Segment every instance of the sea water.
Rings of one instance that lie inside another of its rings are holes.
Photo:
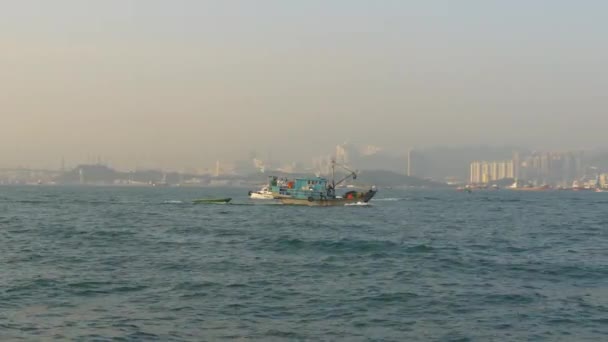
[[[276,205],[273,201],[247,199],[247,189],[211,188],[0,187],[0,340],[74,340],[207,341],[229,339],[272,341],[290,340],[399,341],[484,341],[523,340],[556,341],[608,340],[608,193],[478,191],[471,194],[447,190],[381,190],[370,205],[321,208]],[[233,197],[233,204],[192,205],[193,198]]]

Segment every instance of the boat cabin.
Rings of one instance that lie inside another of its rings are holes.
[[[300,178],[295,180],[295,189],[302,191],[325,192],[327,187],[327,179],[318,177],[313,178]]]
[[[326,178],[316,177],[312,177],[308,178],[297,178],[293,180],[286,180],[282,182],[271,182],[272,191],[284,196],[288,196],[301,199],[307,199],[311,197],[314,199],[326,198],[328,194],[328,181]]]

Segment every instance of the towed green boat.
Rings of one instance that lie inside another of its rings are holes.
[[[230,202],[232,198],[221,198],[219,199],[197,199],[192,202],[195,204],[226,204]]]

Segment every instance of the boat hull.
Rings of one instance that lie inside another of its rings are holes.
[[[306,199],[282,198],[280,200],[282,204],[289,205],[317,206],[327,207],[330,206],[343,206],[347,204],[362,202],[364,202],[359,199],[340,199],[316,200],[310,201]]]
[[[290,197],[283,197],[279,199],[282,204],[289,205],[314,206],[328,207],[331,206],[343,206],[349,204],[362,203],[366,203],[370,201],[374,196],[376,192],[374,191],[370,191],[366,193],[361,193],[357,196],[339,198],[317,199],[302,199]]]
[[[221,199],[198,199],[193,201],[194,204],[225,204],[230,202],[231,200],[231,198],[225,198]]]

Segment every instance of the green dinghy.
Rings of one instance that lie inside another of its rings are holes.
[[[218,199],[197,199],[192,202],[195,204],[226,204],[230,202],[231,200],[231,198],[222,198]]]

